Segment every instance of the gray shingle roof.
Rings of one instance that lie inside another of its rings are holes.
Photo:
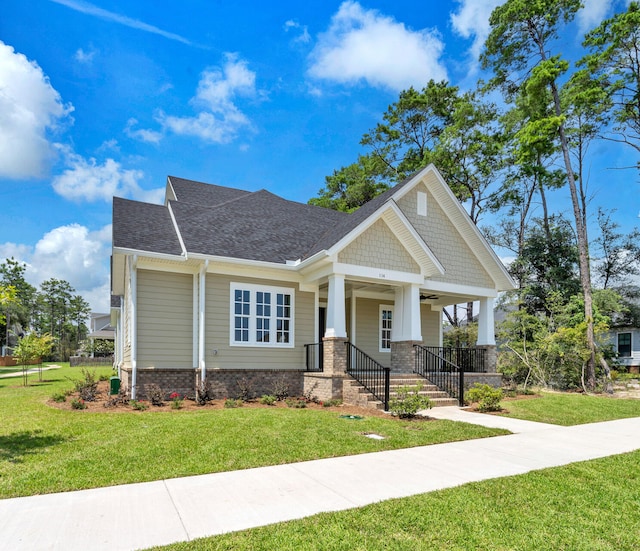
[[[114,197],[113,204],[113,247],[177,255],[182,254],[182,249],[168,210],[165,206],[146,203]]]
[[[215,207],[207,207],[175,201],[169,202],[188,252],[281,263],[287,261],[303,258],[320,235],[349,215],[331,210],[289,201],[262,189]]]
[[[228,201],[250,194],[251,192],[243,190],[199,182],[180,178],[173,176],[169,176],[168,180],[175,193],[177,201],[200,205],[213,206],[219,205]]]
[[[113,233],[114,247],[179,255],[182,251],[170,211],[173,215],[187,252],[208,255],[281,263],[291,260],[304,259],[331,247],[371,215],[407,183],[408,179],[369,202],[353,213],[349,214],[284,199],[265,190],[252,192],[203,183],[169,176],[168,180],[176,196],[176,200],[169,200],[168,206],[148,204],[114,197]]]

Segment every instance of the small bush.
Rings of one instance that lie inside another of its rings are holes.
[[[171,405],[172,409],[181,409],[183,404],[183,398],[179,393],[175,392],[173,392],[169,397],[171,401]]]
[[[273,386],[272,393],[276,398],[279,401],[285,400],[289,395],[289,385],[283,375],[275,380]]]
[[[323,407],[332,407],[339,406],[342,404],[342,400],[338,399],[331,399],[322,403]]]
[[[54,393],[51,397],[51,398],[54,402],[61,403],[66,402],[67,394],[64,392],[60,392],[58,393]]]
[[[236,398],[244,402],[250,401],[254,398],[255,394],[254,389],[254,382],[252,378],[243,377],[235,382],[239,389],[239,394]]]
[[[393,415],[402,418],[411,418],[415,417],[418,411],[431,408],[432,404],[429,398],[420,394],[423,387],[422,383],[417,385],[406,385],[401,387],[396,391],[396,395],[389,402],[389,409]]]
[[[235,408],[242,407],[243,403],[243,401],[239,399],[235,399],[227,398],[224,403],[224,408]]]
[[[262,395],[259,400],[260,404],[266,405],[270,406],[275,404],[276,400],[277,401],[275,396],[271,395]]]
[[[294,408],[300,408],[298,409],[306,408],[307,404],[306,400],[302,399],[287,398],[285,401],[287,407]]]
[[[466,394],[466,402],[478,403],[478,411],[482,412],[501,411],[500,402],[504,396],[501,388],[494,388],[487,384],[476,383],[473,387],[468,390]]]
[[[148,407],[146,404],[140,401],[133,399],[135,400],[130,400],[129,403],[135,410],[142,411],[146,410]]]
[[[164,406],[165,393],[159,385],[155,383],[150,383],[152,384],[145,385],[144,389],[146,398],[148,399],[153,406]]]
[[[110,377],[108,376],[110,375],[103,374],[99,376],[99,381],[104,382],[104,381],[108,381]]]
[[[197,388],[195,400],[197,404],[203,406],[212,401],[214,397],[213,389],[210,382],[207,380],[203,381],[200,381]]]
[[[74,387],[79,396],[79,398],[85,401],[95,401],[97,394],[98,381],[96,377],[95,371],[90,371],[82,367],[81,371],[82,379],[74,381]]]
[[[82,398],[76,398],[72,399],[71,404],[72,409],[78,410],[82,410],[87,408],[87,406],[85,402]]]

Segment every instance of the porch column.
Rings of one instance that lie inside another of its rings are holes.
[[[486,349],[485,368],[488,373],[495,373],[497,370],[497,355],[495,337],[494,300],[491,296],[479,300],[478,333],[477,346]]]
[[[404,372],[411,373],[414,367],[414,355],[413,344],[422,343],[420,307],[420,292],[419,285],[412,284],[396,288],[394,307],[394,318],[392,322],[391,365],[392,372]]]
[[[336,275],[329,276],[328,281],[328,294],[327,313],[325,337],[346,339],[347,335],[346,330],[345,297],[345,279],[344,275]]]

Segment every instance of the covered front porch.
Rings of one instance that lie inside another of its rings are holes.
[[[334,394],[340,391],[338,381],[347,377],[356,379],[375,394],[379,400],[388,402],[389,382],[402,376],[415,375],[421,376],[459,400],[463,394],[463,388],[475,379],[499,385],[500,377],[496,372],[496,357],[493,308],[496,291],[428,281],[418,283],[370,281],[336,274],[328,277],[325,285],[320,286],[317,343],[306,345],[306,365],[308,372],[316,372],[315,380],[333,379]],[[478,338],[475,346],[468,348],[451,348],[443,346],[444,309],[452,305],[473,302],[477,307]]]

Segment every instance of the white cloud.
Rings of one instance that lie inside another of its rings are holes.
[[[470,50],[470,54],[473,60],[478,60],[478,59],[490,30],[489,19],[493,9],[504,2],[504,0],[457,0],[459,5],[459,9],[457,13],[451,13],[451,23],[455,32],[464,38],[468,39],[473,37],[473,43]]]
[[[193,45],[189,40],[177,34],[165,31],[159,28],[141,21],[113,12],[101,8],[83,0],[51,0],[52,2],[63,5],[75,11],[100,18],[109,21],[132,28],[159,35],[165,38],[183,43],[189,45]]]
[[[237,98],[242,97],[255,97],[257,93],[255,83],[256,76],[254,72],[248,69],[246,61],[240,60],[233,54],[227,54],[226,62],[222,69],[212,69],[206,70],[202,73],[195,96],[191,101],[192,105],[200,110],[194,117],[180,117],[168,115],[163,112],[159,112],[156,118],[164,128],[180,135],[194,136],[213,143],[227,143],[233,140],[241,129],[252,129],[251,122],[236,104]]]
[[[145,176],[141,170],[125,169],[116,161],[108,157],[101,165],[93,158],[87,159],[68,150],[63,150],[65,154],[68,168],[61,174],[54,178],[52,184],[55,191],[64,198],[74,201],[111,201],[113,196],[130,197],[141,200],[153,200],[160,203],[162,189],[148,191],[141,188],[139,182]]]
[[[95,50],[93,50],[86,52],[81,48],[79,48],[74,55],[75,60],[82,64],[91,64],[96,53]]]
[[[55,157],[55,153],[49,140],[48,132],[56,130],[61,122],[74,109],[70,104],[64,105],[59,94],[51,85],[48,78],[37,64],[28,60],[23,54],[16,53],[12,47],[0,41],[0,177],[23,179],[43,176]]]
[[[162,138],[162,133],[153,130],[145,129],[134,129],[138,122],[135,118],[130,118],[127,122],[125,129],[125,133],[128,137],[149,143],[159,143]]]
[[[374,10],[366,10],[356,1],[347,1],[341,4],[337,13],[333,16],[328,30],[319,36],[318,42],[310,56],[310,66],[308,73],[311,77],[350,85],[364,81],[371,86],[399,91],[412,86],[423,87],[430,79],[439,80],[447,78],[446,70],[439,60],[445,46],[436,30],[423,29],[416,31],[409,29],[403,24]]]
[[[583,0],[584,6],[577,12],[577,21],[581,33],[585,33],[600,24],[601,21],[606,17],[612,6],[614,0]]]
[[[293,42],[301,43],[305,44],[311,42],[311,37],[308,31],[308,27],[305,25],[301,25],[297,22],[293,20],[289,20],[285,22],[284,27],[285,32],[294,31],[298,31],[297,35],[293,40]]]
[[[10,243],[0,244],[0,259],[13,257],[27,265],[25,276],[28,282],[37,287],[44,281],[53,278],[68,281],[75,290],[87,300],[94,311],[109,311],[109,257],[111,246],[111,224],[96,231],[91,231],[86,227],[76,223],[55,228],[48,232],[33,246]]]

